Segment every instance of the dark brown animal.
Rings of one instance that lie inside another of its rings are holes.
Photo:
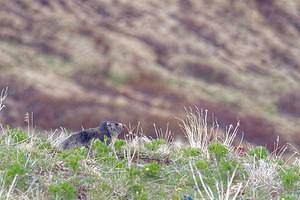
[[[75,147],[76,146],[84,146],[87,148],[89,148],[91,144],[92,139],[98,139],[103,142],[104,142],[105,135],[108,139],[106,142],[107,145],[116,140],[117,136],[121,133],[124,127],[125,126],[121,123],[112,121],[104,121],[100,126],[96,128],[92,128],[75,133],[70,136],[64,141],[62,143],[61,148],[65,150],[66,149],[71,149]]]

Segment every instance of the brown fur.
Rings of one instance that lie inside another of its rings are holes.
[[[114,141],[121,132],[122,132],[124,125],[120,123],[112,121],[104,121],[100,126],[96,128],[92,128],[75,133],[67,138],[66,140],[62,142],[61,148],[64,149],[71,149],[75,147],[76,146],[83,146],[87,148],[89,148],[91,144],[92,139],[98,139],[103,142],[104,142],[105,135],[109,139],[106,141],[106,145],[107,144],[111,143],[112,139]]]

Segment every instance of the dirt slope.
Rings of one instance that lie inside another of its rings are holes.
[[[251,142],[271,146],[278,134],[283,142],[300,143],[300,134],[298,126],[300,122],[300,18],[300,3],[296,0],[274,0],[227,1],[187,0],[145,1],[119,0],[110,1],[98,0],[38,0],[12,0],[0,2],[0,87],[9,87],[9,96],[6,102],[7,108],[0,113],[0,122],[14,126],[23,124],[25,112],[33,112],[36,126],[46,129],[62,126],[71,129],[96,126],[102,121],[111,119],[134,124],[140,120],[146,134],[153,134],[153,122],[159,127],[164,127],[170,121],[170,129],[177,134],[181,134],[175,118],[184,116],[184,106],[197,106],[208,110],[216,115],[219,123],[223,129],[231,123],[235,124],[238,118],[241,122],[241,132],[245,131],[245,138]]]

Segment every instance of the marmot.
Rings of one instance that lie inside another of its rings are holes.
[[[111,121],[104,121],[100,126],[96,128],[92,128],[75,133],[71,135],[66,139],[62,142],[61,147],[63,149],[71,149],[75,147],[76,146],[84,146],[89,149],[91,142],[92,139],[98,139],[103,142],[104,142],[104,137],[105,135],[108,139],[106,142],[107,145],[111,143],[112,141],[114,142],[119,134],[122,132],[124,126],[122,123]]]

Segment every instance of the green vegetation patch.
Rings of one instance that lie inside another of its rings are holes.
[[[283,169],[283,170],[284,171],[280,172],[280,176],[283,185],[286,190],[292,191],[296,188],[294,187],[298,187],[300,180],[300,167],[298,166],[289,166],[285,168],[287,169]]]
[[[7,126],[7,128],[6,135],[3,135],[2,137],[2,141],[3,141],[7,138],[11,137],[13,141],[11,142],[16,143],[28,140],[29,138],[20,128],[12,129],[11,130],[9,126]]]
[[[269,157],[270,155],[270,154],[266,148],[262,146],[256,146],[253,150],[249,152],[249,155],[253,157],[258,160],[263,159],[265,159]]]
[[[215,156],[218,160],[222,158],[223,157],[225,157],[228,153],[229,152],[227,148],[219,142],[214,142],[207,146],[209,147],[207,148],[209,152]]]
[[[66,181],[61,183],[55,184],[53,184],[49,186],[49,191],[48,189],[49,194],[52,194],[55,198],[56,199],[67,199],[65,200],[77,199],[77,192],[73,185],[72,185],[71,181]]]
[[[216,198],[220,195],[227,196],[226,192],[230,190],[229,198],[244,199],[250,198],[258,199],[267,198],[280,199],[297,199],[300,194],[300,171],[298,165],[288,165],[278,157],[269,154],[265,148],[260,146],[255,148],[245,156],[239,156],[233,152],[220,141],[215,141],[208,144],[207,149],[192,148],[188,147],[181,148],[169,147],[168,151],[160,151],[168,145],[166,140],[157,139],[142,143],[137,146],[131,145],[126,141],[118,140],[113,144],[108,145],[98,140],[93,141],[90,149],[79,147],[69,150],[61,150],[57,147],[53,146],[49,140],[45,138],[30,137],[20,129],[7,129],[5,134],[1,134],[0,157],[1,161],[0,168],[1,181],[0,190],[4,192],[0,199],[5,198],[11,188],[10,199],[20,199],[23,194],[29,199],[76,199],[80,198],[99,199],[167,199],[180,200],[185,198],[200,199],[209,199],[211,194]],[[262,170],[266,172],[260,174]],[[256,180],[264,180],[260,182]]]

